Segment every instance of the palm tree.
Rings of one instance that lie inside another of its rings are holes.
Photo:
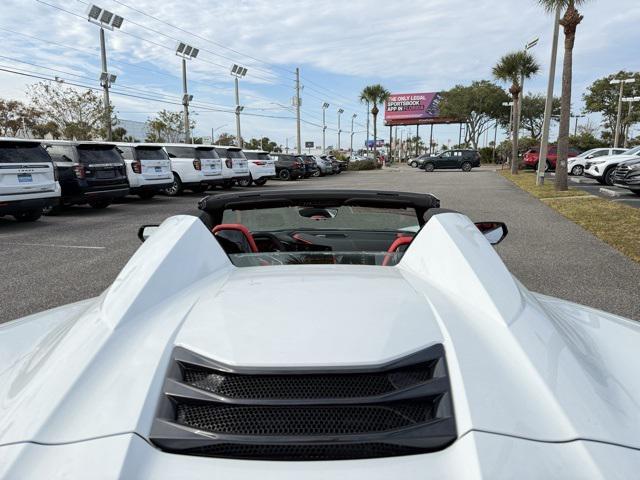
[[[528,79],[539,71],[540,67],[532,55],[524,51],[519,51],[504,55],[493,69],[493,74],[496,79],[506,82],[512,82],[509,91],[512,96],[513,102],[512,137],[512,150],[511,173],[518,174],[518,155],[519,111],[520,95],[522,92],[522,79]]]
[[[563,27],[565,36],[562,84],[561,109],[558,143],[555,185],[556,190],[567,190],[568,175],[567,171],[570,127],[570,118],[572,87],[572,59],[577,27],[583,19],[576,7],[584,4],[588,0],[537,0],[548,11],[554,11],[558,8],[567,8],[559,24]]]
[[[376,84],[365,87],[360,94],[360,101],[363,103],[369,103],[372,107],[370,112],[373,116],[374,155],[374,159],[377,159],[377,116],[379,112],[378,104],[382,104],[390,97],[390,92],[381,85],[380,84]]]

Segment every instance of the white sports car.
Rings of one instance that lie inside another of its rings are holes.
[[[633,321],[528,291],[509,272],[491,245],[507,235],[503,223],[474,224],[465,215],[439,208],[439,201],[430,195],[331,190],[220,194],[201,201],[202,218],[176,215],[159,226],[140,229],[145,242],[102,296],[0,325],[0,479],[232,479],[335,480],[354,479],[637,478],[640,467],[640,327]]]

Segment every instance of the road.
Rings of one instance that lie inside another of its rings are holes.
[[[440,198],[444,207],[467,213],[472,220],[501,220],[509,224],[510,236],[496,248],[513,274],[532,290],[584,304],[640,320],[640,266],[535,199],[492,171],[479,169],[466,174],[458,171],[437,171],[429,174],[406,167],[370,172],[348,172],[335,176],[291,182],[269,182],[265,188],[354,188],[430,192]],[[157,197],[146,202],[131,196],[123,203],[98,211],[85,207],[74,207],[56,217],[46,217],[32,224],[19,224],[9,219],[0,219],[0,322],[9,320],[46,309],[98,295],[108,286],[139,245],[137,230],[141,224],[155,224],[174,214],[197,214],[196,204],[201,195],[188,195],[178,198]]]

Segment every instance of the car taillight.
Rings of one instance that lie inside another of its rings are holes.
[[[233,163],[231,159],[227,158],[225,161],[225,166],[226,164],[227,168],[231,168],[233,167]]]
[[[58,170],[55,164],[52,165],[53,169],[54,181],[59,181]]]
[[[267,164],[266,162],[262,161],[252,161],[253,164],[259,166],[263,166]]]
[[[201,163],[202,162],[198,159],[194,159],[193,162],[194,169],[200,171],[202,166]]]
[[[84,166],[80,164],[73,166],[73,169],[76,177],[80,179],[84,179],[86,177],[85,172]]]
[[[134,173],[139,174],[141,173],[141,162],[139,161],[134,161],[132,164],[132,169]]]

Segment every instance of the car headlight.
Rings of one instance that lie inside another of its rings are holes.
[[[594,160],[596,161],[591,161],[590,164],[592,165],[596,165],[601,164],[605,162],[605,160]]]
[[[629,168],[631,170],[640,170],[640,163],[635,163],[637,164],[630,165]]]

